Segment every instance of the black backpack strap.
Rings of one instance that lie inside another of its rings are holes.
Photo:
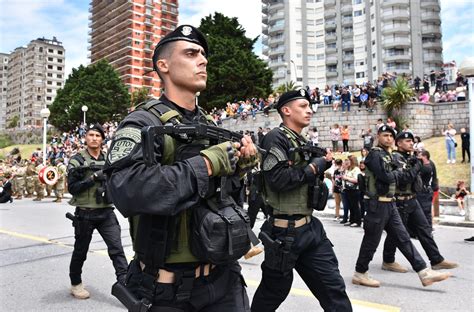
[[[167,124],[169,121],[173,124],[177,124],[181,122],[182,116],[178,111],[171,108],[159,100],[154,99],[139,104],[136,109],[144,110],[150,112],[162,122],[162,124]]]

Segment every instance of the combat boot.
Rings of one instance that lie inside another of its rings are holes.
[[[457,268],[459,265],[457,263],[448,261],[447,260],[443,260],[443,261],[437,264],[432,266],[433,271],[434,270],[450,269]]]
[[[383,270],[385,270],[400,273],[404,273],[408,272],[408,269],[396,262],[389,263],[383,262],[382,267]]]
[[[85,289],[82,283],[79,283],[81,284],[71,286],[71,293],[75,298],[80,299],[86,299],[90,297],[90,293]]]
[[[245,259],[248,259],[253,257],[263,252],[263,250],[262,248],[257,246],[253,246],[244,256]]]
[[[427,268],[423,270],[418,272],[419,277],[424,287],[434,284],[433,283],[442,281],[448,279],[451,275],[452,274],[448,272],[444,273],[437,272],[432,270],[432,269]]]
[[[22,199],[22,195],[18,195],[14,198],[17,199]]]
[[[371,287],[380,287],[380,282],[372,278],[368,275],[368,272],[363,273],[355,272],[352,279],[352,283],[356,285],[359,285]]]
[[[33,201],[41,201],[42,199],[43,198],[37,197],[32,200]]]

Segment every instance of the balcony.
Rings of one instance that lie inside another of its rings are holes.
[[[325,23],[325,30],[329,30],[337,28],[336,27],[336,22],[333,20],[328,21],[328,19]]]
[[[387,21],[398,20],[408,21],[410,17],[409,14],[410,13],[406,10],[399,10],[395,11],[386,11],[382,13],[382,21],[387,22]]]
[[[325,51],[327,55],[330,54],[336,53],[337,52],[337,48],[335,47],[326,47]]]
[[[269,26],[265,25],[263,26],[262,27],[262,32],[264,35],[268,35],[268,27]]]
[[[353,63],[354,59],[354,55],[352,54],[348,54],[343,56],[343,61],[346,62],[352,61]]]
[[[353,38],[354,34],[353,31],[343,31],[342,34],[342,38],[346,39],[350,39]]]
[[[353,23],[353,18],[351,17],[345,17],[343,18],[342,19],[342,25],[344,26],[348,25],[352,25]]]
[[[268,34],[277,33],[277,32],[281,32],[283,31],[285,26],[283,25],[272,25],[274,26],[270,26],[268,30]]]
[[[324,0],[324,7],[325,9],[330,7],[334,7],[336,4],[336,0]]]
[[[268,45],[271,47],[275,46],[279,44],[283,44],[285,43],[285,39],[284,36],[276,36],[274,37],[270,37],[268,40]]]
[[[394,47],[400,48],[411,47],[411,42],[409,38],[399,38],[391,39],[393,38],[389,39],[386,39],[382,41],[382,44],[383,48],[387,49],[392,48],[396,48]]]
[[[438,25],[423,25],[421,31],[422,35],[431,34],[441,34],[441,27]]]
[[[268,16],[266,15],[262,15],[262,23],[264,24],[268,24]]]
[[[270,49],[268,47],[264,46],[263,48],[262,46],[262,53],[263,55],[267,55],[267,57]]]
[[[273,79],[282,79],[286,77],[286,75],[284,71],[278,70],[280,71],[273,72]]]
[[[437,40],[438,41],[431,41],[423,42],[422,44],[423,48],[428,49],[442,50],[442,45],[441,41]]]
[[[423,55],[423,60],[424,62],[435,63],[442,63],[443,61],[442,54],[427,54]]]
[[[285,54],[285,49],[282,45],[282,47],[280,47],[276,49],[271,49],[267,52],[269,52],[269,56],[274,56],[282,54]]]
[[[439,11],[440,9],[440,5],[438,0],[421,0],[420,6],[422,7],[420,8],[426,8],[435,9]]]
[[[262,4],[262,8],[261,12],[266,15],[268,12],[268,8],[267,4]]]
[[[324,10],[324,18],[328,19],[329,18],[335,17],[336,15],[336,10],[332,8],[330,9],[328,9]]]
[[[286,70],[287,65],[288,64],[281,60],[272,60],[274,61],[269,61],[268,65],[270,69],[271,68],[277,68],[284,67]]]
[[[285,8],[284,7],[284,4],[282,0],[281,2],[269,3],[268,8],[268,13],[271,14],[271,12],[281,9]]]
[[[383,61],[386,62],[410,62],[411,60],[411,56],[408,54],[395,54],[391,55],[387,54],[383,56]]]
[[[269,41],[268,37],[269,36],[262,36],[262,45],[268,45],[268,39]]]
[[[338,60],[336,56],[327,56],[325,60],[326,60],[326,64],[329,65],[336,65],[338,62]]]
[[[338,75],[337,71],[327,71],[326,73],[326,77],[331,78],[337,77]]]
[[[354,48],[354,44],[353,41],[345,41],[347,42],[343,42],[342,45],[342,49],[345,50],[353,49]]]
[[[349,2],[349,4],[344,4],[342,5],[340,10],[341,14],[352,13],[352,6]]]
[[[384,35],[400,33],[398,34],[408,34],[410,33],[410,29],[408,25],[404,24],[399,24],[401,25],[386,25],[382,28],[382,32]]]
[[[347,67],[343,69],[343,74],[346,75],[353,75],[355,71],[354,72],[354,67]]]
[[[283,20],[285,17],[283,12],[279,12],[279,13],[271,15],[269,15],[268,20],[270,22],[274,22],[278,20]]]
[[[328,42],[333,42],[337,40],[337,38],[336,33],[328,33],[330,34],[326,34],[325,37],[325,41]]]
[[[431,22],[439,22],[441,21],[440,14],[439,12],[435,12],[429,11],[427,12],[422,12],[421,15],[421,19],[422,21]]]
[[[406,7],[404,6],[409,6],[409,0],[383,0],[382,5],[381,3],[382,8],[385,8],[395,6],[401,6]]]

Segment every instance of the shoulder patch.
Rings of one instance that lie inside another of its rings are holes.
[[[140,129],[135,128],[131,127],[127,127],[120,129],[115,133],[114,138],[107,156],[107,161],[111,164],[116,162],[124,158],[130,154],[136,145],[141,142],[141,133]]]
[[[265,171],[269,171],[273,168],[280,162],[282,162],[288,160],[286,154],[282,151],[276,147],[274,145],[269,151],[267,156],[263,162],[263,170]]]

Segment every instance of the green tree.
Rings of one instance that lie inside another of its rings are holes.
[[[118,74],[112,66],[105,59],[86,67],[82,65],[77,68],[73,69],[65,83],[64,88],[59,90],[54,102],[49,107],[51,114],[49,122],[61,131],[67,131],[72,129],[83,121],[83,114],[81,107],[85,104],[88,108],[86,117],[88,122],[96,122],[103,123],[107,121],[119,121],[126,115],[130,102],[130,96],[126,87],[121,81]]]
[[[131,105],[132,107],[136,107],[139,104],[149,99],[150,98],[149,93],[149,89],[145,88],[141,88],[132,92],[131,97]]]
[[[284,83],[277,87],[277,88],[275,91],[275,92],[282,93],[290,91],[296,90],[298,87],[293,80],[288,82]]]
[[[414,95],[414,91],[410,86],[407,80],[403,79],[402,77],[398,77],[396,80],[387,87],[383,89],[382,96],[382,106],[389,116],[400,113],[399,112]]]
[[[16,128],[18,125],[20,119],[18,115],[14,115],[8,122],[7,128],[11,129],[12,128]]]
[[[213,17],[210,15],[202,19],[199,29],[203,32],[207,39],[209,47],[208,63],[207,70],[208,74],[207,87],[201,94],[199,99],[201,106],[211,110],[213,107],[224,108],[227,101],[239,100],[254,97],[265,97],[272,92],[271,84],[272,80],[272,73],[265,62],[257,57],[253,52],[253,47],[258,37],[254,39],[250,39],[245,36],[245,30],[239,23],[237,18],[229,18],[220,13],[215,13]]]

